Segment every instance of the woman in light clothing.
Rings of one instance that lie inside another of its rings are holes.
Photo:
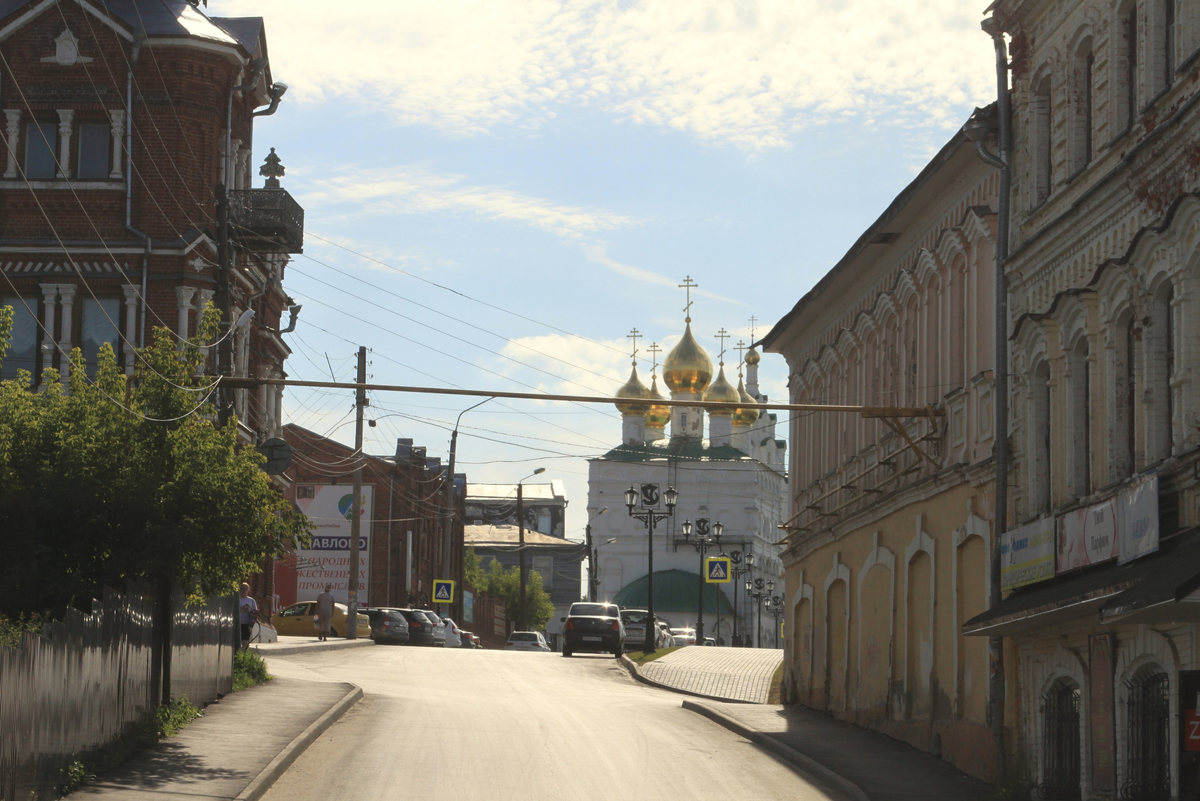
[[[331,593],[332,585],[326,585],[325,590],[317,596],[316,620],[319,634],[318,641],[327,641],[330,631],[331,619],[333,614],[335,599]]]

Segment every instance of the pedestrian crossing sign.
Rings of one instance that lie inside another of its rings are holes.
[[[433,584],[433,603],[454,603],[455,581],[451,580],[435,580]]]
[[[710,557],[706,558],[705,563],[706,575],[705,579],[707,583],[728,583],[732,581],[731,572],[731,561],[729,557]]]

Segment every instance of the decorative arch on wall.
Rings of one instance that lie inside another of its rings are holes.
[[[796,692],[805,704],[812,704],[812,695],[815,621],[814,616],[814,588],[806,582],[805,572],[801,571],[798,584],[788,605],[788,612],[791,616],[791,623],[789,627],[792,647],[785,653],[785,657],[789,660]]]
[[[1178,797],[1179,789],[1179,726],[1173,723],[1179,719],[1178,696],[1179,691],[1178,680],[1180,661],[1177,648],[1169,635],[1143,624],[1138,626],[1134,636],[1117,642],[1114,696],[1116,700],[1116,722],[1115,743],[1117,755],[1117,787],[1121,786],[1128,776],[1128,737],[1129,733],[1128,684],[1142,668],[1154,665],[1166,674],[1168,683],[1169,712],[1168,719],[1170,770],[1172,797]]]
[[[1030,659],[1031,676],[1023,703],[1031,719],[1028,734],[1028,745],[1031,759],[1036,766],[1036,775],[1038,782],[1044,781],[1046,775],[1045,752],[1046,713],[1044,700],[1057,682],[1068,680],[1081,689],[1080,708],[1080,763],[1082,786],[1085,799],[1090,788],[1091,762],[1090,734],[1088,709],[1089,691],[1087,660],[1079,653],[1060,642],[1056,643],[1054,651],[1045,658]]]
[[[826,613],[825,681],[827,709],[833,710],[833,700],[840,694],[844,707],[848,699],[850,612],[850,596],[851,577],[850,568],[841,561],[841,551],[836,551],[834,555],[832,568],[824,583],[824,594]],[[841,685],[835,694],[833,684],[835,679],[834,648],[835,627],[829,604],[830,592],[834,584],[839,581],[843,582],[845,590],[845,599],[842,623],[841,646]]]
[[[908,703],[905,716],[910,718],[925,711],[922,702],[922,690],[925,701],[930,702],[930,680],[934,662],[936,594],[936,542],[924,529],[924,514],[915,516],[916,534],[905,550],[905,614],[906,654],[903,680]],[[913,564],[920,554],[926,554],[929,563],[928,596],[927,609],[917,609],[921,589],[913,588]],[[927,642],[913,637],[914,626],[917,622],[928,634]],[[913,654],[914,646],[919,650]],[[927,712],[932,713],[931,705]]]
[[[955,678],[953,703],[955,716],[959,718],[963,717],[965,700],[962,696],[964,689],[962,677],[962,647],[964,639],[960,633],[960,624],[966,616],[961,614],[959,585],[962,580],[970,580],[970,577],[960,576],[960,566],[959,551],[974,538],[982,542],[985,556],[982,572],[982,585],[984,589],[984,600],[985,606],[991,596],[992,582],[990,559],[991,524],[986,520],[976,515],[973,508],[974,498],[970,496],[967,500],[967,515],[963,525],[953,531],[954,557],[952,561],[953,614],[956,630],[952,648]],[[979,641],[986,650],[986,643],[980,638],[974,638]],[[986,692],[987,685],[985,681],[982,685]]]
[[[864,677],[870,674],[870,665],[864,670],[864,612],[863,589],[873,569],[877,568],[886,570],[888,575],[888,602],[886,633],[886,653],[880,655],[886,657],[886,670],[883,703],[887,709],[894,668],[895,586],[895,568],[896,558],[893,552],[880,544],[880,532],[876,531],[873,536],[873,547],[864,562],[858,576],[856,600],[857,608],[857,645],[854,707],[862,709],[861,691],[864,685]]]

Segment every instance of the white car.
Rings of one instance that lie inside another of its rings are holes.
[[[505,646],[505,650],[532,651],[538,651],[549,652],[551,649],[541,632],[531,631],[518,631],[511,634]]]
[[[694,628],[684,628],[672,628],[671,633],[677,646],[692,645],[696,645],[696,633]]]
[[[443,647],[450,648],[454,648],[461,647],[462,643],[461,631],[451,618],[442,618],[444,625],[444,636]]]

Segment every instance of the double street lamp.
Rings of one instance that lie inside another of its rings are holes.
[[[653,534],[658,523],[672,516],[678,500],[678,493],[674,487],[669,487],[662,495],[662,500],[666,507],[666,512],[652,508],[658,504],[658,485],[648,484],[643,486],[642,499],[648,508],[634,511],[639,499],[639,491],[631,485],[624,493],[624,499],[630,516],[643,522],[647,530],[648,538],[648,566],[647,583],[648,605],[648,619],[645,634],[644,654],[653,653],[657,626],[654,610],[653,579]]]
[[[774,625],[772,641],[774,648],[778,648],[778,642],[780,625],[779,621],[784,612],[782,597],[776,595],[767,600],[765,604],[766,609],[774,618]]]
[[[733,626],[733,643],[735,647],[743,644],[739,638],[738,627],[738,595],[737,590],[741,577],[751,572],[754,562],[754,552],[747,552],[743,555],[741,550],[732,550],[729,555],[732,563],[731,578],[734,587]]]
[[[693,545],[700,557],[699,595],[696,631],[696,642],[700,645],[704,645],[704,619],[703,615],[704,591],[706,583],[705,566],[705,556],[709,549],[720,549],[724,525],[718,521],[710,526],[708,518],[698,518],[694,526],[690,520],[685,520],[681,526],[685,544]],[[694,529],[696,535],[694,540],[691,536]],[[717,613],[719,617],[720,612],[718,599]]]
[[[751,581],[748,577],[745,583],[745,589],[748,596],[755,601],[757,608],[757,614],[754,618],[754,647],[761,647],[761,621],[763,598],[770,599],[775,585],[773,581],[764,581],[761,577]]]

